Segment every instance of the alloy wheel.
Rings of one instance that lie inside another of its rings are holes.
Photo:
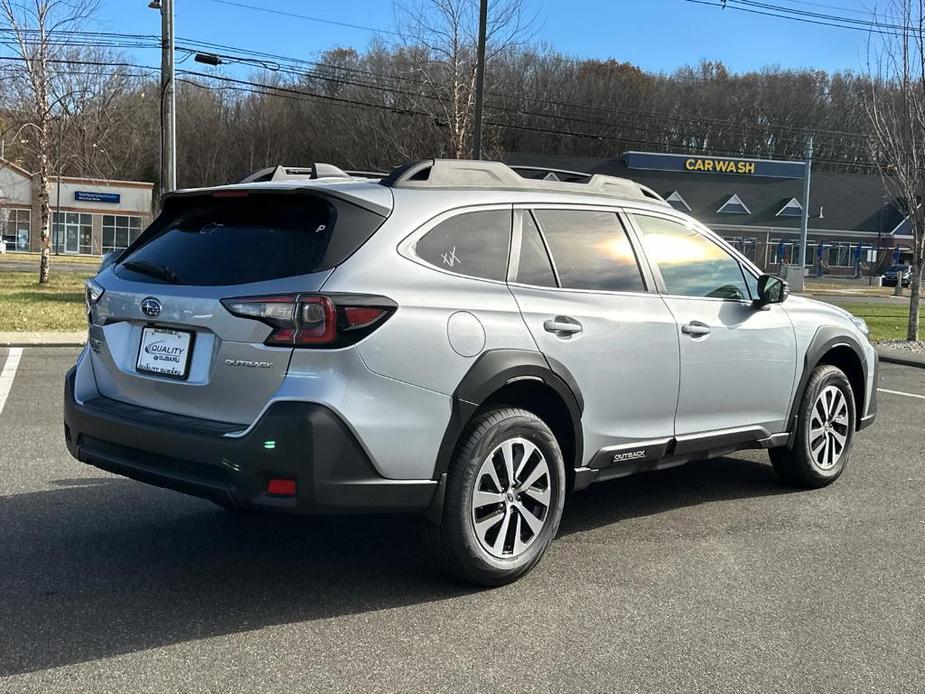
[[[522,437],[515,437],[502,442],[484,460],[477,474],[471,500],[471,517],[476,536],[483,549],[494,557],[508,559],[519,556],[531,546],[540,534],[547,520],[552,499],[550,469],[544,454],[535,444]]]
[[[843,391],[838,387],[831,385],[824,388],[819,394],[811,410],[809,438],[809,447],[813,462],[820,470],[831,470],[839,461],[847,446],[850,430],[850,422],[848,404]]]

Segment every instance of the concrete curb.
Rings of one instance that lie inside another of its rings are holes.
[[[0,332],[0,347],[82,347],[86,342],[86,331],[69,332],[39,331],[41,332]]]
[[[921,368],[925,369],[925,353],[912,353],[901,350],[896,350],[877,347],[877,351],[881,362],[896,364],[916,368]]]

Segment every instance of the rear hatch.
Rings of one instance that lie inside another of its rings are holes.
[[[228,299],[266,297],[272,301],[263,308],[284,310],[284,296],[300,297],[318,291],[334,269],[371,237],[386,218],[380,213],[315,189],[262,190],[221,189],[167,198],[162,214],[115,262],[95,279],[104,292],[91,310],[90,344],[95,377],[100,394],[115,400],[170,413],[223,422],[249,424],[255,420],[284,380],[293,348],[291,340],[273,327],[272,317],[241,315],[250,305],[231,313]]]

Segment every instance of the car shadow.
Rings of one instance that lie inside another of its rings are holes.
[[[418,519],[406,517],[289,517],[227,511],[200,501],[114,477],[56,481],[52,490],[0,497],[0,677],[34,671],[187,641],[277,625],[380,610],[453,598],[476,591],[442,577],[427,561],[418,538]],[[567,499],[560,535],[569,535],[635,517],[720,499],[753,497],[784,492],[768,466],[740,459],[725,458],[596,485]]]

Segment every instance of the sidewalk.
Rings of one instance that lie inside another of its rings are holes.
[[[53,256],[50,262],[51,272],[72,272],[86,274],[96,274],[99,268],[99,263],[90,261],[85,263],[79,262],[57,262],[55,257]],[[10,254],[5,254],[0,257],[0,272],[34,272],[38,273],[38,262],[26,261],[14,257],[10,258]]]
[[[85,330],[70,332],[44,331],[32,332],[0,332],[0,347],[43,346],[82,346],[86,341],[87,334]]]

